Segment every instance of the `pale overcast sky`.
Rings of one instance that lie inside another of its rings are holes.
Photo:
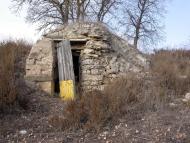
[[[38,32],[34,29],[36,29],[36,27],[28,23],[26,23],[24,18],[26,14],[26,11],[23,11],[19,14],[17,14],[13,13],[13,10],[10,10],[10,9],[12,5],[11,0],[0,0],[1,1],[0,10],[0,41],[11,38],[15,39],[19,39],[21,38],[25,39],[29,41],[35,42],[39,36]]]
[[[159,47],[166,46],[171,46],[173,47],[181,45],[188,44],[190,45],[190,0],[172,0],[167,9],[168,10],[166,15],[165,22],[165,31],[166,35],[165,36],[166,38],[164,42],[160,43]],[[24,19],[26,13],[24,10],[20,15],[16,15],[10,11],[11,4],[11,0],[1,0],[0,11],[0,41],[10,38],[16,39],[23,38],[29,41],[31,41],[35,42],[40,36],[40,34],[34,29],[38,28],[30,24],[26,23]]]

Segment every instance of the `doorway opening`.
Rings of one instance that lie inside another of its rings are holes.
[[[58,64],[57,49],[57,44],[54,45],[56,45],[54,51],[54,56],[53,54],[54,59],[53,74],[53,80],[54,84],[53,82],[54,88],[54,94],[55,96],[59,96],[60,91],[59,78],[59,73]]]
[[[76,85],[80,83],[80,51],[76,50],[72,50],[73,65],[75,79],[75,83]]]
[[[76,93],[80,93],[81,91],[81,63],[80,65],[81,61],[80,63],[81,58],[80,60],[81,56],[80,58],[81,52],[81,50],[83,50],[85,45],[87,41],[86,39],[72,39],[70,40],[72,55],[73,61],[73,65],[75,80],[75,89]]]

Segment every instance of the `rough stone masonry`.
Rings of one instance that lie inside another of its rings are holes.
[[[106,86],[114,79],[119,77],[124,76],[129,72],[142,73],[149,67],[149,63],[146,57],[140,52],[121,38],[109,31],[103,24],[97,23],[77,23],[65,26],[64,26],[48,33],[43,36],[41,40],[36,43],[31,50],[26,62],[26,79],[30,80],[38,84],[41,88],[47,92],[52,92],[54,71],[53,71],[55,63],[54,61],[55,57],[55,46],[57,41],[64,39],[82,41],[87,41],[80,48],[80,82],[81,88],[85,91],[96,89],[101,90]],[[73,48],[71,45],[71,49]]]

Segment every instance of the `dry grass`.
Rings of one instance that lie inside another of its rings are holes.
[[[107,87],[106,87],[104,91],[100,92],[101,91],[95,91],[87,93],[81,96],[81,98],[68,103],[62,116],[55,116],[51,117],[49,121],[51,125],[55,126],[60,129],[77,129],[82,128],[86,130],[96,131],[100,131],[102,129],[106,126],[112,127],[116,122],[117,124],[118,119],[125,115],[131,114],[131,112],[145,112],[145,110],[155,110],[159,108],[165,99],[163,101],[163,96],[160,89],[153,89],[152,83],[146,81],[146,79],[138,77],[133,74],[129,74],[127,77],[119,79],[115,81]],[[156,92],[156,94],[153,93]]]
[[[3,106],[3,104],[10,104],[14,102],[16,98],[16,91],[15,82],[14,84],[15,79],[14,72],[15,72],[14,63],[15,58],[14,51],[9,47],[4,47],[2,46],[0,50],[0,67],[1,65],[0,72],[0,96],[0,105]]]
[[[25,42],[20,40],[21,41],[9,41],[1,42],[0,45],[0,109],[3,109],[7,107],[8,106],[13,104],[17,97],[16,79],[17,79],[21,72],[24,72],[23,66],[21,66],[21,62],[22,62],[24,57],[26,57],[29,51],[30,47],[30,45]]]
[[[50,124],[51,124],[58,127],[59,125],[60,129],[76,128],[75,129],[81,128],[99,130],[111,117],[111,113],[108,112],[109,108],[110,108],[109,97],[105,95],[98,91],[93,91],[82,96],[81,99],[75,100],[68,103],[65,109],[64,116],[64,118],[56,116],[55,118],[55,116],[50,119]],[[57,124],[57,122],[58,121],[62,124]]]
[[[173,94],[178,95],[183,95],[190,90],[190,51],[180,50],[174,50],[170,51],[166,50],[159,50],[161,51],[156,51],[155,53],[152,57],[151,69],[154,75],[155,75],[159,78],[156,79],[159,85],[163,88],[174,91],[173,92]]]

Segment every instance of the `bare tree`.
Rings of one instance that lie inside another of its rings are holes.
[[[162,24],[160,20],[162,18],[165,11],[165,9],[164,4],[166,0],[130,0],[126,1],[124,9],[124,16],[122,21],[122,25],[126,26],[126,34],[128,37],[128,38],[133,40],[133,43],[136,48],[137,48],[139,41],[141,41],[147,44],[154,43],[159,39],[161,38],[163,25]]]
[[[90,3],[90,0],[70,0],[69,11],[69,13],[70,21],[74,22],[79,21],[85,21],[86,18],[87,20],[87,9]]]
[[[80,21],[84,21],[85,19],[86,16],[87,18],[87,9],[90,4],[91,0],[77,0],[77,19]]]
[[[66,24],[72,22],[79,21],[83,21],[88,20],[93,18],[91,17],[97,17],[92,21],[104,21],[105,15],[111,13],[111,7],[112,9],[116,5],[118,0],[12,0],[17,10],[21,8],[25,5],[27,5],[27,15],[26,20],[29,22],[34,23],[38,23],[39,25],[39,30],[44,30],[60,25]]]
[[[17,10],[22,7],[22,6],[27,5],[27,15],[26,20],[29,22],[34,23],[38,23],[39,25],[39,30],[43,30],[47,28],[52,28],[53,26],[60,25],[68,23],[69,19],[69,10],[70,0],[13,0],[15,3]]]
[[[109,14],[112,15],[112,13],[120,3],[121,0],[91,0],[91,3],[89,13],[91,13],[92,17],[95,17],[95,20],[100,22],[104,22],[105,16]]]

